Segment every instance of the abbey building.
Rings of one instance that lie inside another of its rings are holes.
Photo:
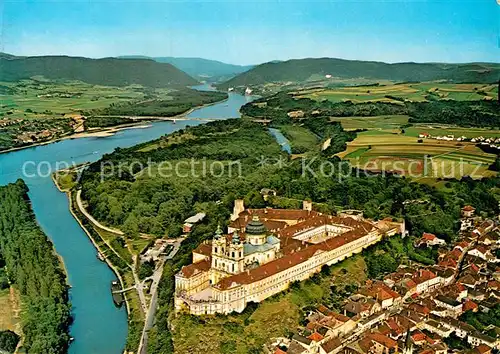
[[[175,278],[175,306],[177,311],[184,310],[196,315],[220,313],[241,312],[249,302],[259,302],[286,289],[292,282],[305,280],[321,270],[323,265],[332,265],[350,256],[379,241],[385,236],[405,233],[404,221],[400,223],[387,219],[375,222],[364,219],[360,213],[346,212],[335,216],[323,214],[312,210],[310,203],[304,201],[304,209],[245,209],[242,201],[237,200],[227,235],[218,229],[211,241],[202,244],[193,251],[193,263],[182,268]]]

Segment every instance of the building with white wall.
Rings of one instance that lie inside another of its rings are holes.
[[[177,311],[184,310],[196,315],[220,313],[241,312],[249,302],[260,302],[269,297],[288,288],[292,282],[305,280],[321,270],[322,266],[335,264],[378,242],[385,236],[404,233],[404,223],[383,221],[383,224],[362,219],[325,215],[309,210],[264,209],[244,210],[242,203],[237,203],[228,234],[222,234],[221,229],[217,231],[212,241],[200,245],[193,253],[193,264],[183,267],[175,277],[175,306]],[[266,224],[276,228],[274,232],[269,231]]]

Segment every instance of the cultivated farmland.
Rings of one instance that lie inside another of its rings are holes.
[[[377,172],[382,171],[392,172],[408,176],[416,179],[423,178],[460,178],[464,176],[470,176],[478,178],[494,175],[496,173],[487,168],[495,161],[496,155],[487,153],[483,151],[470,142],[444,141],[429,139],[421,139],[399,133],[393,133],[381,130],[377,130],[359,133],[357,138],[348,144],[347,150],[337,155],[349,161],[352,165],[364,170]]]
[[[373,102],[383,102],[400,103],[404,101],[420,102],[434,100],[491,100],[496,98],[498,90],[497,85],[481,84],[458,84],[436,83],[404,83],[400,84],[396,84],[365,86],[351,86],[322,89],[301,90],[294,95],[299,98],[305,97],[320,101],[327,99],[332,102],[338,102],[351,101],[355,103],[372,101]]]

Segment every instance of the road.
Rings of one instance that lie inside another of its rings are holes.
[[[158,293],[158,286],[160,281],[162,277],[164,266],[166,261],[172,259],[178,251],[184,238],[179,238],[172,241],[173,247],[169,254],[162,259],[159,264],[152,276],[144,280],[144,282],[147,280],[152,279],[152,282],[150,290],[151,298],[149,308],[145,311],[146,315],[144,323],[144,326],[141,337],[138,350],[138,354],[147,354],[148,334],[154,323],[154,319],[156,314],[157,307]],[[138,292],[143,293],[143,290]]]
[[[169,254],[163,257],[160,261],[152,276],[146,278],[141,281],[138,276],[134,268],[136,267],[131,267],[134,279],[135,285],[136,286],[121,290],[124,292],[135,288],[139,296],[142,310],[145,315],[144,325],[138,351],[141,354],[146,354],[147,349],[148,333],[153,325],[157,308],[158,290],[158,286],[162,276],[165,263],[167,260],[171,260],[179,250],[184,238],[183,237],[173,240],[168,240],[168,243],[173,246],[173,247]],[[88,213],[83,205],[81,198],[81,190],[77,191],[76,199],[79,209],[91,223],[100,228],[118,235],[124,235],[122,231],[104,226],[96,220]],[[144,291],[147,289],[147,281],[152,280],[152,283],[150,289],[151,298],[148,307],[148,302]],[[108,246],[112,250],[120,257],[109,244]]]
[[[99,222],[95,219],[88,213],[83,205],[83,203],[81,197],[81,192],[80,188],[77,192],[76,196],[76,200],[78,205],[78,207],[88,220],[97,227],[103,230],[122,236],[125,234],[120,230],[108,227],[107,227]]]

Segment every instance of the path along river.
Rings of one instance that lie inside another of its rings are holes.
[[[0,155],[0,185],[4,185],[20,178],[24,179],[30,190],[29,194],[37,220],[53,243],[57,252],[63,259],[68,273],[74,322],[71,328],[71,335],[75,340],[70,347],[69,354],[117,354],[123,351],[127,333],[127,321],[125,309],[117,309],[113,303],[110,290],[110,281],[117,279],[107,265],[96,258],[96,250],[70,212],[66,195],[58,191],[51,179],[50,173],[64,166],[96,161],[104,154],[112,152],[116,147],[128,147],[160,137],[191,125],[201,124],[201,121],[190,120],[173,123],[165,121],[151,123],[148,128],[121,130],[112,136],[99,138],[94,137],[66,140],[7,153]],[[200,108],[187,115],[188,118],[205,118],[224,119],[240,116],[239,108],[249,99],[236,93],[230,93],[228,100],[214,105]],[[202,86],[196,88],[201,90],[210,88]]]

